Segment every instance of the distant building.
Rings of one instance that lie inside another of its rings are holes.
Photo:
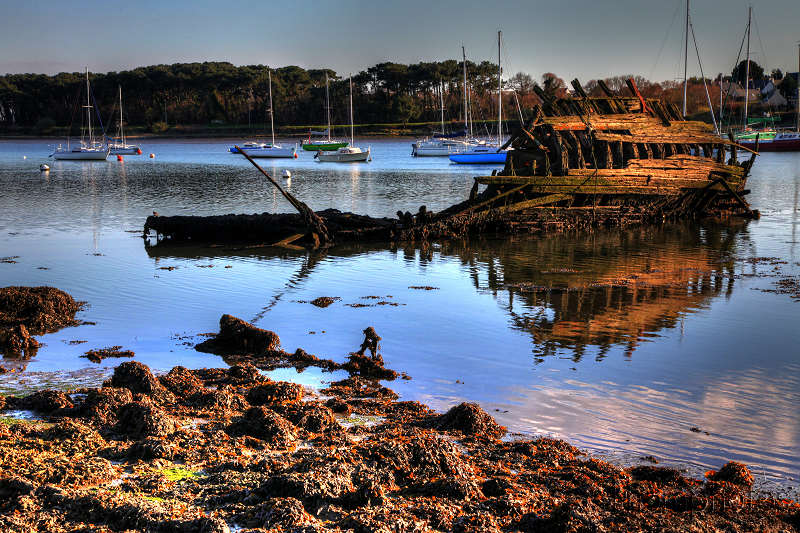
[[[722,81],[722,90],[724,94],[728,94],[733,101],[744,102],[747,96],[749,103],[756,103],[760,102],[762,98],[761,91],[758,89],[750,89],[746,91],[741,85],[735,82],[730,82]]]

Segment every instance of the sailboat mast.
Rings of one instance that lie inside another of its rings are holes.
[[[748,115],[749,91],[749,80],[750,58],[750,46],[751,24],[751,18],[752,8],[751,5],[748,9],[747,40],[747,53],[746,64],[745,93],[744,122],[744,130],[747,130],[748,123],[747,119]]]
[[[443,82],[440,78],[440,93],[441,115],[441,122],[442,134],[444,135],[445,131],[444,128],[444,112],[443,91]]]
[[[688,79],[687,75],[688,65],[688,45],[689,23],[689,0],[686,0],[686,9],[685,32],[684,55],[684,80],[683,103],[683,116],[686,117],[687,113],[687,97]]]
[[[498,147],[502,145],[502,79],[501,56],[501,41],[502,31],[498,31]]]
[[[465,50],[464,46],[462,45],[463,70],[463,74],[464,104],[464,111],[465,133],[465,137],[469,129],[468,118],[468,110],[467,81],[467,72]]]
[[[269,97],[269,106],[271,127],[272,145],[273,146],[275,145],[274,124],[273,100],[272,97],[271,72],[272,71],[268,70]]]
[[[331,135],[330,130],[331,126],[330,115],[329,92],[329,81],[327,71],[326,74],[326,100],[327,122],[327,127],[328,141],[331,142]]]
[[[119,119],[120,123],[120,141],[123,146],[125,145],[123,123],[122,100],[122,96],[121,85],[119,85],[119,95],[120,117]]]
[[[94,143],[92,131],[91,120],[90,92],[89,78],[88,73],[88,67],[86,67],[86,78],[87,100],[86,106],[87,110],[87,122],[89,141],[89,145],[93,145]]]
[[[351,141],[351,145],[354,145],[354,128],[353,121],[354,123],[353,114],[353,107],[352,84],[352,79],[351,75],[349,79],[350,99],[350,109]]]

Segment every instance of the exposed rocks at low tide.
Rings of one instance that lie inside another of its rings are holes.
[[[43,420],[0,425],[0,531],[103,531],[226,532],[235,527],[242,531],[613,531],[650,530],[798,531],[800,508],[795,502],[750,498],[752,476],[744,465],[729,463],[703,480],[688,478],[675,469],[646,466],[623,469],[587,456],[565,442],[546,438],[504,441],[505,429],[476,404],[460,403],[441,415],[416,402],[397,402],[397,394],[377,381],[383,358],[354,353],[348,361],[351,376],[315,394],[295,384],[270,380],[248,361],[225,368],[190,370],[180,366],[159,377],[139,362],[123,362],[102,387],[65,393],[48,389],[25,397],[0,398],[0,408],[35,410]]]
[[[65,327],[78,325],[74,315],[81,309],[82,304],[76,301],[68,294],[52,287],[30,287],[11,286],[0,288],[0,353],[5,356],[20,357],[31,357],[41,345],[33,336],[54,332]]]

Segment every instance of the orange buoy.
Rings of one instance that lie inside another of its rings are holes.
[[[150,153],[149,156],[151,159],[154,158],[155,158],[155,154],[154,153]]]
[[[142,153],[141,149],[137,149],[136,153],[137,155],[141,155]]]
[[[294,154],[294,158],[298,158],[298,156],[296,152]]]
[[[117,160],[119,161],[123,161],[123,156],[121,155],[117,155]]]

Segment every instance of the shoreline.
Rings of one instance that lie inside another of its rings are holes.
[[[100,388],[40,391],[23,397],[1,397],[3,410],[29,410],[44,418],[39,423],[4,417],[0,426],[0,490],[6,497],[0,522],[7,531],[25,531],[44,523],[51,532],[90,527],[110,530],[135,528],[156,531],[224,531],[305,526],[306,531],[373,530],[384,528],[463,531],[688,529],[700,525],[728,530],[798,530],[800,507],[795,502],[752,495],[753,477],[744,465],[729,463],[703,481],[689,477],[675,469],[649,465],[620,468],[581,451],[566,442],[552,438],[509,439],[506,430],[476,404],[462,403],[440,415],[419,402],[403,401],[383,382],[405,377],[383,365],[377,332],[367,327],[363,345],[341,362],[318,358],[299,349],[293,353],[281,351],[279,335],[224,315],[219,332],[198,347],[222,356],[229,368],[187,370],[181,366],[157,377],[143,364],[126,359]],[[290,367],[300,370],[310,366],[347,372],[349,376],[315,393],[291,382],[274,381],[261,374],[265,370]]]

